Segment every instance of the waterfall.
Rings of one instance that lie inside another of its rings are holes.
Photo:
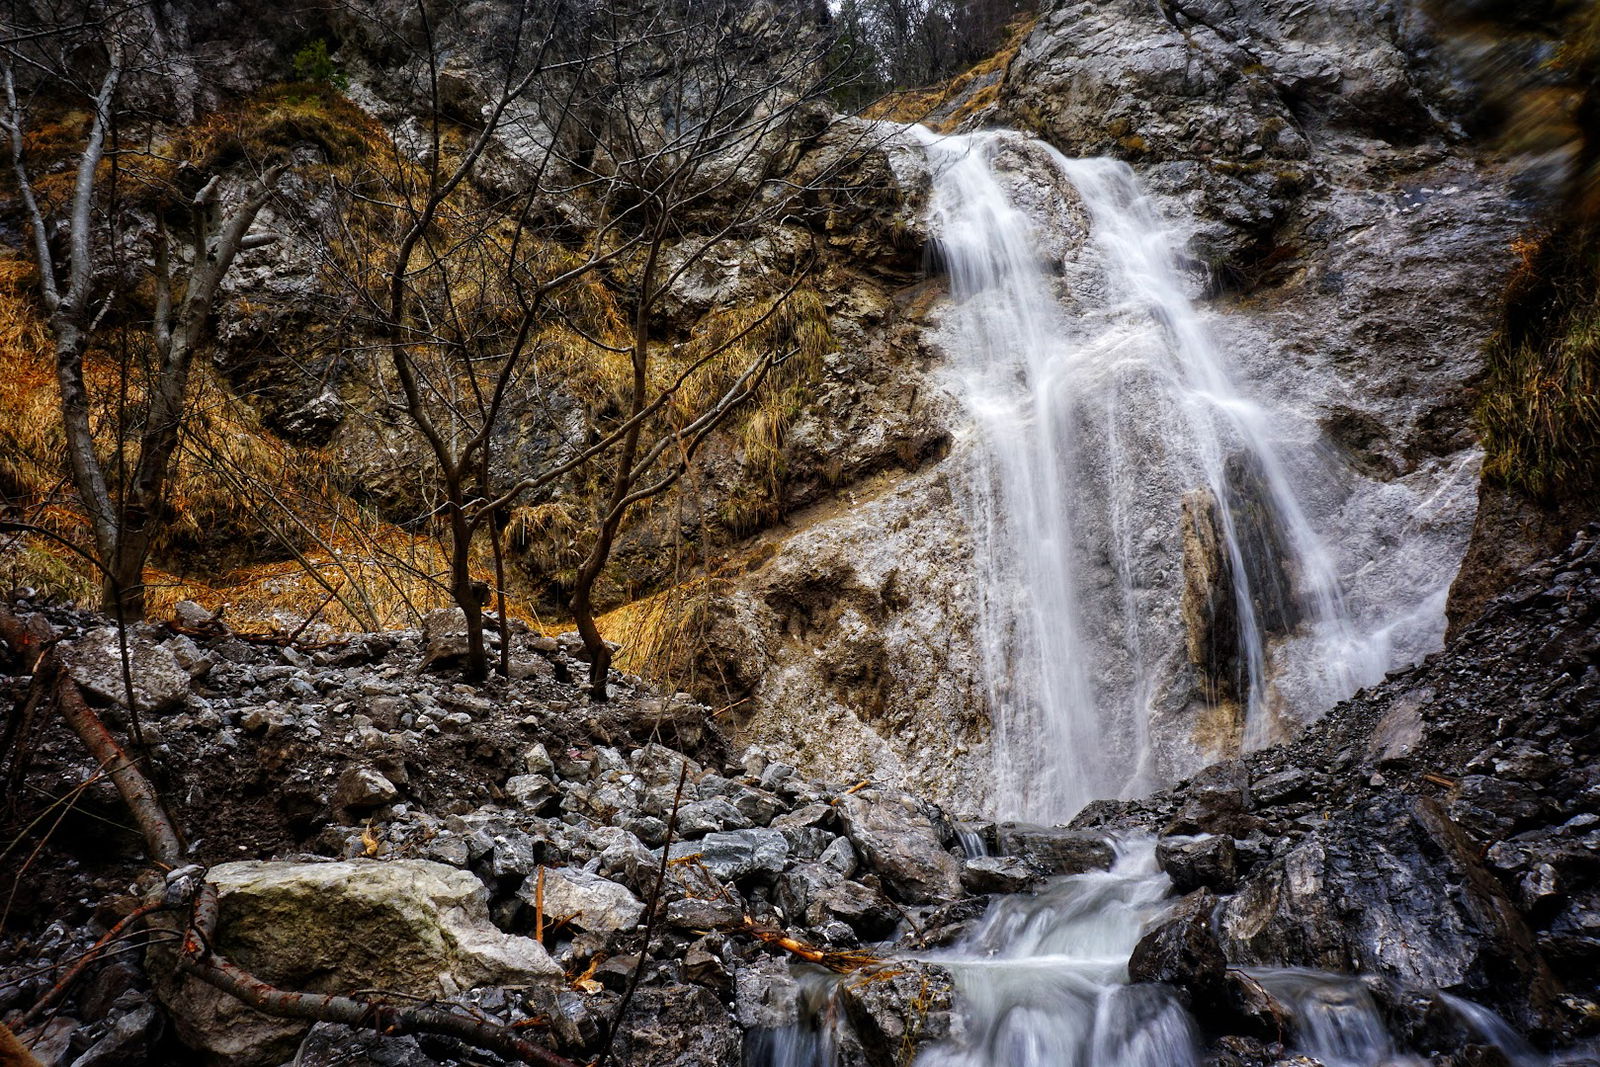
[[[1063,820],[1092,798],[1130,794],[1160,783],[1154,734],[1192,736],[1195,752],[1175,761],[1183,771],[1238,746],[1255,747],[1277,739],[1279,721],[1307,716],[1379,677],[1388,666],[1382,634],[1356,635],[1349,622],[1331,556],[1304,512],[1279,446],[1276,418],[1241,392],[1186,291],[1166,230],[1127,164],[1105,159],[1070,160],[1044,143],[1007,130],[942,137],[916,126],[934,178],[929,214],[937,258],[948,274],[951,301],[937,332],[951,364],[951,386],[971,416],[961,497],[973,532],[979,604],[978,634],[994,736],[996,803],[1003,815],[1046,821]]]
[[[1252,399],[1236,380],[1188,292],[1167,229],[1129,167],[1113,160],[1070,160],[1043,143],[1007,130],[946,137],[911,128],[932,169],[932,254],[949,278],[950,300],[935,330],[949,367],[949,386],[971,416],[955,457],[978,573],[978,637],[993,728],[995,805],[1003,815],[1058,822],[1092,799],[1134,793],[1223,750],[1257,747],[1378,677],[1442,612],[1441,595],[1415,586],[1384,615],[1361,618],[1348,606],[1333,557],[1328,485],[1318,484],[1320,460],[1284,443],[1317,440],[1313,415]],[[1113,869],[1054,879],[1036,893],[999,896],[957,945],[928,958],[952,972],[961,1020],[950,1038],[919,1053],[917,1067],[1191,1067],[1203,1061],[1203,1026],[1163,984],[1127,982],[1132,950],[1170,906],[1170,884],[1148,839],[1117,841]],[[1421,1067],[1386,1023],[1362,979],[1292,968],[1250,971],[1287,1012],[1286,1055],[1305,1054],[1330,1067]],[[839,1067],[849,1023],[836,995],[840,978],[812,975],[803,982],[797,1025],[756,1035],[745,1062],[753,1067]],[[1532,1053],[1497,1015],[1442,993],[1440,999],[1482,1047],[1521,1067],[1566,1062]],[[986,852],[981,833],[957,827],[968,856]]]

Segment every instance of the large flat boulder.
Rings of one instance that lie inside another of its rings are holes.
[[[189,693],[192,676],[170,649],[129,632],[127,641],[134,696],[140,711],[163,711],[182,703]],[[127,694],[121,649],[116,627],[108,626],[97,629],[62,649],[61,655],[73,680],[85,691],[103,700],[126,705]]]
[[[377,988],[420,997],[444,997],[479,986],[526,986],[561,977],[561,969],[536,940],[501,933],[489,920],[486,890],[473,874],[428,860],[323,862],[236,862],[213,867],[208,876],[219,889],[218,950],[271,985],[291,990],[339,994]],[[195,978],[170,981],[160,992],[186,1044],[202,1052],[210,1062],[238,1067],[270,1067],[288,1060],[309,1024],[266,1017]]]

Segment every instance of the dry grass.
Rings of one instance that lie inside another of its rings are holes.
[[[147,576],[151,616],[160,617],[182,598],[219,608],[241,629],[281,627],[314,611],[330,627],[398,627],[447,602],[443,531],[396,528],[346,495],[334,452],[280,440],[263,425],[259,413],[203,362],[196,366],[182,446],[169,485],[169,513]],[[260,166],[308,143],[319,148],[323,161],[300,169],[312,184],[337,183],[369,194],[341,214],[344,230],[328,236],[325,285],[337,293],[354,283],[379,297],[407,216],[375,203],[422,173],[398,158],[383,130],[326,86],[287,85],[270,88],[180,131],[128,149],[118,162],[125,196],[149,206],[176,202],[179,161],[192,165],[181,181],[220,169]],[[775,515],[784,477],[784,439],[834,344],[821,295],[804,288],[773,308],[781,277],[766,297],[711,312],[682,341],[653,347],[650,387],[661,390],[709,354],[650,430],[659,434],[693,421],[752,363],[773,352],[791,353],[729,429],[744,473],[729,525],[743,530]],[[415,260],[415,308],[435,332],[413,348],[440,411],[471,412],[471,373],[482,377],[517,325],[521,311],[502,269],[514,238],[529,279],[551,277],[580,265],[593,251],[513,229],[493,196],[467,183],[448,201]],[[92,543],[65,478],[64,445],[47,330],[38,310],[31,264],[18,252],[0,252],[0,502],[85,549]],[[604,347],[625,345],[630,329],[617,295],[629,264],[584,274],[558,293],[534,330],[527,370],[541,389],[559,388],[583,402],[601,425],[620,411],[632,382],[628,355]],[[123,412],[137,410],[151,346],[138,317],[148,314],[150,293],[133,293],[121,318],[105,322],[86,360],[98,446],[110,457],[118,434],[131,432]],[[559,586],[574,575],[591,521],[600,475],[592,471],[577,477],[560,501],[519,508],[506,531],[520,567]],[[0,542],[12,578],[93,607],[100,595],[91,568],[68,550],[41,537]],[[661,657],[684,611],[664,605],[689,601],[686,585],[621,610],[629,664]],[[70,156],[80,143],[88,116],[65,112],[29,131],[34,162],[69,175],[55,197],[70,189]],[[358,309],[350,319],[313,326],[357,350],[372,328]],[[446,165],[464,149],[468,131],[445,129]],[[494,584],[487,541],[474,562],[475,576]],[[229,313],[249,318],[254,310],[236,303]],[[378,385],[388,360],[373,359]],[[512,614],[532,618],[512,595]]]
[[[1487,349],[1487,372],[1477,411],[1486,450],[1485,475],[1546,501],[1600,490],[1600,230],[1588,225],[1519,245],[1522,263],[1508,288],[1505,319]]]
[[[1006,71],[1036,21],[1036,15],[1018,18],[1008,29],[1002,44],[995,53],[940,86],[891,93],[865,110],[866,117],[905,123],[925,122],[938,133],[952,133],[959,129],[962,123],[995,103]],[[927,122],[928,117],[953,102],[958,102],[948,115],[936,121]],[[977,81],[990,77],[994,80],[972,92],[971,87]]]
[[[302,145],[311,144],[320,149],[327,164],[349,166],[364,160],[381,159],[393,151],[380,125],[340,93],[327,86],[308,83],[290,83],[265,88],[239,104],[207,115],[176,137],[170,154],[188,161],[205,174],[243,164],[258,166],[281,158]]]

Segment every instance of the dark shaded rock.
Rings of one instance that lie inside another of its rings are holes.
[[[1221,995],[1213,1006],[1215,1014],[1202,1021],[1209,1030],[1245,1036],[1278,1048],[1292,1035],[1294,1018],[1288,1008],[1253,978],[1240,970],[1230,969],[1224,974]]]
[[[968,859],[962,867],[961,878],[963,886],[971,892],[982,894],[1023,892],[1038,884],[1043,876],[1041,871],[1026,861],[1012,856],[984,856]]]
[[[1202,887],[1229,894],[1236,888],[1239,866],[1237,849],[1232,838],[1224,835],[1208,835],[1195,838],[1165,838],[1156,845],[1156,858],[1159,866],[1172,880],[1175,892],[1182,894]]]
[[[840,880],[838,884],[821,889],[813,897],[807,914],[813,925],[821,926],[827,917],[846,923],[861,939],[869,941],[883,938],[892,933],[899,920],[899,911],[879,892],[858,882]]]
[[[1211,765],[1197,774],[1182,791],[1183,803],[1165,828],[1167,834],[1224,834],[1243,837],[1259,825],[1259,820],[1249,814],[1254,808],[1248,768],[1240,761],[1229,761]]]
[[[887,1064],[905,1062],[906,1054],[926,1042],[939,1040],[950,1034],[953,982],[947,970],[925,962],[894,961],[875,971],[861,972],[839,985],[840,997],[846,1014],[870,1062]]]
[[[848,837],[861,859],[882,877],[889,891],[908,903],[935,903],[961,894],[960,868],[955,858],[943,849],[933,821],[913,797],[895,790],[869,789],[839,798],[838,813]]]
[[[149,1061],[155,1045],[164,1030],[164,1019],[154,1004],[147,1002],[112,1017],[97,1038],[82,1054],[72,1061],[72,1067],[136,1067]]]
[[[299,1049],[294,1062],[299,1067],[435,1067],[438,1061],[423,1051],[416,1037],[386,1035],[372,1031],[328,1023],[318,1023],[310,1030]]]
[[[664,987],[641,986],[636,992],[629,1013],[629,1023],[618,1033],[618,1060],[641,1067],[726,1067],[739,1062],[743,1037],[733,1017],[713,992],[701,985],[675,985]]]
[[[1134,982],[1161,982],[1177,988],[1195,1006],[1216,1004],[1224,999],[1223,980],[1227,962],[1212,926],[1211,918],[1218,900],[1209,890],[1201,889],[1186,896],[1175,905],[1164,919],[1138,942],[1128,962],[1129,979]]]
[[[1006,822],[996,827],[996,843],[1001,854],[1021,858],[1052,875],[1077,874],[1092,870],[1109,869],[1115,858],[1114,849],[1103,834],[1092,831],[1045,827],[1022,823]]]
[[[1318,827],[1286,855],[1252,876],[1220,910],[1220,934],[1228,959],[1239,963],[1297,965],[1344,973],[1375,974],[1418,986],[1440,988],[1478,1001],[1507,1014],[1523,1029],[1538,1030],[1554,1022],[1556,988],[1529,930],[1503,888],[1483,865],[1470,841],[1433,800],[1390,797]]]
[[[1476,774],[1462,777],[1449,804],[1450,817],[1481,840],[1497,840],[1507,837],[1538,820],[1545,811],[1545,806],[1538,797],[1517,783],[1491,776]]]

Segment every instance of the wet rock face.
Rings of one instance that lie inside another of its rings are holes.
[[[1019,857],[1049,874],[1058,875],[1078,874],[1097,869],[1109,869],[1114,859],[1114,850],[1103,834],[1099,833],[1007,822],[996,826],[996,842],[1002,855]]]
[[[1128,963],[1129,979],[1134,982],[1162,982],[1176,987],[1190,996],[1193,1004],[1202,1007],[1222,1000],[1227,959],[1212,927],[1212,915],[1218,899],[1203,888],[1186,896],[1173,907],[1155,928],[1145,935],[1136,946]]]
[[[1503,887],[1488,874],[1465,834],[1449,821],[1435,801],[1423,800],[1378,805],[1363,817],[1318,830],[1250,882],[1223,907],[1218,920],[1228,957],[1239,963],[1292,963],[1340,973],[1381,973],[1413,986],[1442,989],[1476,1000],[1497,996],[1516,1005],[1515,1019],[1526,1029],[1544,1029],[1551,1023],[1556,988],[1527,928]],[[1502,986],[1506,974],[1521,976],[1518,989]]]
[[[1239,5],[1192,0],[1155,7],[1130,0],[1112,3],[1069,2],[1048,7],[1008,73],[1001,108],[1007,116],[1079,155],[1109,154],[1135,161],[1194,161],[1184,171],[1210,221],[1206,244],[1223,258],[1243,252],[1289,218],[1296,196],[1313,180],[1303,165],[1330,136],[1355,134],[1403,144],[1440,133],[1453,102],[1447,76],[1419,58],[1430,46],[1425,23],[1407,7],[1372,1],[1289,6],[1265,0]]]
[[[1562,555],[1534,567],[1449,649],[1336,707],[1293,742],[1208,769],[1193,780],[1144,801],[1096,804],[1077,820],[1083,827],[1164,830],[1156,855],[1178,889],[1218,895],[1213,925],[1206,928],[1230,966],[1305,967],[1365,976],[1386,1016],[1421,1049],[1465,1048],[1477,1041],[1436,991],[1462,996],[1498,1011],[1522,1032],[1559,1047],[1589,1033],[1600,997],[1600,939],[1593,916],[1600,894],[1595,857],[1600,841],[1600,745],[1594,729],[1600,697],[1600,527],[1588,526]],[[1139,973],[1173,983],[1196,998],[1216,992],[1202,959],[1206,935],[1182,908],[1143,945]],[[1275,1012],[1269,996],[1230,979],[1214,1031],[1270,1042]]]

